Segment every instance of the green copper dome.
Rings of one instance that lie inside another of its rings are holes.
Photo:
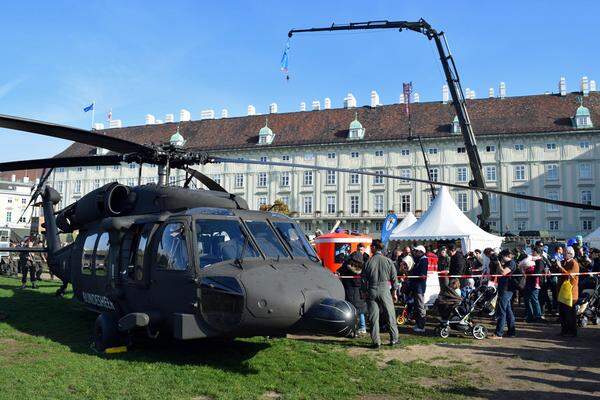
[[[583,106],[579,106],[576,111],[576,116],[590,116],[590,112],[588,108]]]
[[[179,129],[177,129],[177,132],[171,136],[170,141],[169,141],[171,145],[179,147],[183,146],[185,144],[185,140],[183,136],[179,133]]]
[[[358,120],[357,111],[355,114],[355,118],[351,123],[349,129],[363,129],[363,127],[361,123]]]

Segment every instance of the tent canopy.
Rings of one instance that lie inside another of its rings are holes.
[[[495,248],[499,248],[504,239],[503,237],[494,235],[483,230],[470,220],[457,206],[446,187],[442,187],[438,189],[437,196],[428,209],[419,220],[402,230],[395,229],[389,240],[405,241],[410,240],[461,240],[463,252],[466,252],[478,249],[482,250],[488,247]]]
[[[409,212],[404,218],[394,229],[391,235],[391,240],[393,240],[393,235],[397,234],[406,229],[418,221],[412,212]]]
[[[588,243],[590,247],[600,248],[600,227],[597,228],[597,229],[585,237],[583,240],[584,243]]]

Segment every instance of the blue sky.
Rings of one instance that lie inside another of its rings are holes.
[[[416,20],[421,17],[446,33],[465,87],[475,90],[478,97],[486,96],[489,87],[497,88],[500,81],[506,81],[508,96],[556,91],[559,76],[566,76],[569,90],[576,90],[583,75],[600,82],[600,55],[598,51],[597,34],[600,5],[597,1],[411,1],[226,1],[212,2],[190,1],[26,1],[5,3],[0,14],[2,60],[0,64],[0,113],[18,115],[86,128],[91,125],[91,116],[81,109],[95,99],[97,121],[104,119],[108,109],[126,125],[142,125],[148,112],[162,119],[167,112],[177,115],[182,107],[191,110],[193,119],[198,119],[200,110],[228,108],[231,116],[245,115],[248,104],[254,104],[259,113],[265,113],[270,102],[278,102],[280,112],[297,110],[300,102],[331,97],[334,107],[340,107],[347,92],[353,92],[360,104],[368,104],[371,89],[377,90],[384,104],[397,102],[403,81],[411,81],[423,101],[440,100],[443,77],[433,44],[414,32],[381,32],[304,35],[292,38],[289,67],[291,79],[287,83],[278,68],[288,29],[370,20]],[[0,129],[0,161],[52,156],[66,147],[68,142]]]

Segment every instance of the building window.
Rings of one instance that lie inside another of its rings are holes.
[[[261,172],[259,173],[258,174],[258,179],[257,186],[260,187],[266,187],[267,185],[267,173],[265,172]]]
[[[355,173],[351,173],[350,176],[350,184],[359,184],[359,174]]]
[[[234,184],[235,188],[243,188],[244,186],[244,175],[241,173],[236,173],[235,176]]]
[[[82,181],[80,180],[76,180],[75,182],[74,180],[74,185],[73,192],[76,193],[81,193],[82,185]]]
[[[172,175],[170,176],[169,177],[169,185],[174,186],[175,186],[177,182],[176,181],[177,177],[173,175]],[[129,183],[129,180],[128,181]]]
[[[288,155],[283,155],[282,157],[282,161],[290,161],[290,156]]]
[[[351,231],[355,232],[359,232],[360,230],[360,224],[357,222],[351,222]]]
[[[314,158],[314,153],[305,153],[304,156],[304,160],[313,160]]]
[[[303,185],[308,186],[314,185],[313,184],[313,171],[304,171],[303,178]]]
[[[590,231],[592,230],[593,222],[591,219],[584,219],[580,222],[582,222],[582,230],[586,231]]]
[[[382,194],[378,194],[374,196],[374,213],[383,213],[384,211],[384,197]]]
[[[313,211],[313,197],[311,196],[304,196],[303,199],[303,213],[307,214],[311,214]]]
[[[326,212],[329,214],[335,214],[336,212],[336,196],[334,195],[328,195],[326,199]]]
[[[438,153],[438,149],[436,148],[428,148],[428,154],[433,155],[439,154]]]
[[[376,174],[374,177],[374,184],[383,184],[384,182],[383,173],[385,172],[382,170],[376,170],[375,173]]]
[[[312,223],[310,222],[304,222],[303,225],[303,229],[305,232],[309,232],[312,231]]]
[[[579,179],[585,180],[590,179],[592,179],[592,165],[588,163],[581,163],[583,164],[579,164]]]
[[[212,175],[211,179],[216,183],[221,186],[222,178],[220,174],[215,174],[217,175]]]
[[[548,229],[551,231],[557,231],[560,229],[559,220],[549,220],[548,223]]]
[[[439,177],[439,169],[437,168],[430,168],[430,179],[435,182],[437,182]]]
[[[383,223],[379,221],[377,222],[375,222],[375,231],[377,232],[381,232],[383,228]]]
[[[11,223],[12,221],[12,213],[11,211],[7,211],[6,214],[6,221],[7,223]]]
[[[359,205],[359,196],[357,195],[351,195],[350,198],[350,213],[353,214],[358,214],[360,206]]]
[[[290,183],[290,173],[286,171],[285,172],[281,172],[280,179],[280,186],[283,187],[289,187]]]
[[[524,149],[524,145],[522,144],[515,144],[514,147],[515,150],[518,151],[523,151]]]
[[[359,152],[354,151],[352,152],[351,153],[351,158],[359,158]]]
[[[516,212],[527,212],[528,207],[526,199],[516,198],[514,200],[514,208]],[[524,195],[527,194],[523,191],[517,191],[516,193],[519,194]]]
[[[65,168],[63,167],[58,167],[56,170],[56,172],[64,172],[65,170]]]
[[[402,156],[409,156],[410,154],[410,150],[408,149],[401,149],[400,153],[401,153]]]
[[[556,143],[546,143],[546,150],[548,151],[552,151],[557,149],[557,147]]]
[[[457,153],[459,154],[463,154],[466,153],[466,148],[464,147],[458,147],[457,149]]]
[[[98,189],[100,187],[101,183],[100,179],[94,179],[93,182],[92,189]]]
[[[101,171],[102,167],[103,166],[98,165],[95,167],[96,171]]]
[[[497,228],[498,222],[499,221],[494,220],[490,220],[489,223],[490,228],[495,229]]]
[[[490,212],[494,212],[492,213],[498,212],[498,195],[494,193],[488,195],[489,199],[490,208]]]
[[[411,178],[411,170],[409,169],[402,169],[400,172],[400,176],[403,178]],[[409,183],[409,181],[407,180],[401,180],[401,183]]]
[[[129,169],[135,169],[136,165],[135,163],[129,163],[128,165]]]
[[[330,159],[335,159],[336,157],[336,153],[334,152],[331,152],[327,153],[327,158]]]
[[[557,181],[559,177],[558,172],[558,165],[554,164],[549,164],[547,165],[546,166],[546,180],[549,181]]]
[[[581,203],[588,205],[591,205],[592,203],[592,192],[589,190],[583,190],[581,193]]]
[[[579,147],[582,149],[589,149],[591,147],[591,143],[588,141],[582,141],[579,143]]]
[[[411,211],[411,195],[409,194],[403,194],[401,197],[401,212],[403,213],[407,213]]]
[[[78,172],[82,172],[83,171],[83,167],[76,167],[76,171]]]
[[[376,150],[375,152],[375,156],[378,157],[383,157],[384,152],[382,151],[384,150]]]
[[[484,170],[485,172],[485,179],[490,182],[494,182],[497,180],[496,167],[497,166],[486,166]]]
[[[495,145],[488,145],[485,147],[485,151],[489,153],[492,153],[496,151],[496,149]]]
[[[516,222],[516,226],[517,232],[519,232],[523,231],[527,229],[527,221],[525,220],[519,220],[517,221]]]
[[[329,221],[327,223],[327,231],[332,231],[335,225],[335,222]]]
[[[456,180],[459,182],[467,182],[468,178],[468,172],[466,167],[457,167],[456,172]]]
[[[260,211],[261,206],[266,206],[267,204],[267,198],[262,196],[258,198],[257,206],[257,210],[258,208]]]
[[[336,171],[326,171],[326,184],[329,185],[335,185],[336,183]]]
[[[458,193],[457,196],[457,204],[460,210],[464,212],[467,212],[468,210],[468,197],[466,193]]]
[[[120,165],[113,165],[113,170],[119,170],[120,169]]]
[[[556,204],[550,203],[546,203],[547,211],[552,212],[558,212],[560,207]],[[553,192],[548,192],[547,197],[548,199],[553,200],[559,200],[559,196],[558,192],[552,191]]]
[[[261,156],[260,159],[261,162],[266,162],[268,161],[268,157],[266,156]]]
[[[514,167],[514,180],[518,181],[522,181],[526,179],[525,170],[525,166],[523,165],[517,165],[515,166]]]
[[[21,200],[21,204],[27,204],[27,198],[23,197]]]
[[[281,196],[280,198],[281,202],[287,206],[289,206],[289,196]]]

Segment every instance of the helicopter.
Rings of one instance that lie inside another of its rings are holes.
[[[0,171],[34,168],[48,168],[33,193],[32,200],[40,194],[45,223],[46,248],[10,248],[11,251],[46,251],[49,270],[66,284],[72,283],[75,298],[90,310],[98,313],[94,328],[94,345],[100,350],[121,345],[139,331],[152,339],[161,335],[183,340],[220,337],[278,336],[298,332],[347,336],[356,330],[356,310],[344,297],[344,290],[339,278],[323,266],[304,233],[295,221],[284,215],[268,211],[252,211],[242,197],[228,192],[216,182],[190,166],[199,164],[220,163],[260,164],[373,175],[371,171],[282,162],[216,157],[204,152],[184,149],[181,142],[145,145],[92,131],[0,114],[0,127],[69,140],[109,150],[109,154],[16,161],[0,163]],[[61,210],[54,210],[61,199],[60,193],[45,183],[54,167],[116,165],[122,163],[157,164],[159,182],[130,187],[114,181],[94,190]],[[478,191],[584,209],[600,210],[600,205],[576,203],[471,186],[384,174],[385,177]],[[183,187],[167,186],[171,168],[184,169],[188,176]],[[61,247],[58,234],[75,232],[79,232],[73,243]],[[199,180],[207,189],[190,189],[191,179]]]

